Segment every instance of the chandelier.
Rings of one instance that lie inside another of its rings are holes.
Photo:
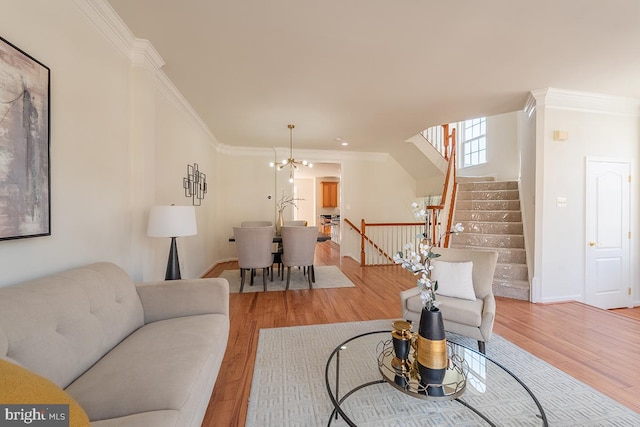
[[[279,165],[278,163],[277,170],[280,171],[289,166],[290,169],[289,182],[292,183],[294,182],[294,172],[299,169],[299,165],[309,167],[313,167],[313,164],[305,160],[301,161],[297,161],[293,158],[292,149],[292,132],[295,126],[289,123],[288,128],[290,132],[290,153],[288,159],[283,159]],[[270,164],[271,167],[275,167],[276,165],[273,161]]]

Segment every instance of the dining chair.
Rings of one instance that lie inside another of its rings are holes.
[[[284,221],[284,226],[302,226],[306,227],[308,225],[308,221],[304,220],[293,220],[289,221]]]
[[[315,272],[313,267],[318,234],[318,227],[283,226],[281,231],[283,247],[282,261],[283,266],[287,268],[287,280],[285,290],[289,289],[291,270],[291,266],[304,267],[308,267],[308,272],[307,276],[310,290],[312,287],[312,282],[315,282]]]
[[[282,251],[281,244],[274,243],[272,246],[272,253],[274,257],[274,262],[278,267],[278,275],[280,278],[280,271],[282,265],[280,259]],[[245,221],[241,223],[241,227],[252,227],[269,226],[273,226],[273,223],[270,221]],[[270,268],[270,278],[273,282],[273,268]],[[253,272],[252,274],[252,281],[253,279]],[[253,283],[251,280],[251,284]]]
[[[249,271],[252,286],[253,283],[253,276],[255,269],[263,268],[263,281],[264,291],[267,292],[267,271],[272,268],[274,260],[272,249],[274,230],[273,226],[260,226],[258,227],[233,227],[234,237],[236,244],[238,256],[238,262],[241,272],[241,280],[240,293],[242,293],[245,281],[246,272]]]
[[[254,227],[269,226],[273,226],[273,223],[270,221],[243,221],[245,222],[241,222],[241,227]]]

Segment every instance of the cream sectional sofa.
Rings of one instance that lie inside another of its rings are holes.
[[[96,263],[14,286],[0,288],[0,358],[19,365],[52,381],[80,404],[95,427],[126,426],[200,426],[209,401],[225,352],[229,333],[228,284],[225,279],[202,279],[170,281],[135,285],[122,268],[110,263]]]

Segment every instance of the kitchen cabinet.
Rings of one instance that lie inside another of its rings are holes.
[[[322,207],[338,207],[338,182],[322,182]]]

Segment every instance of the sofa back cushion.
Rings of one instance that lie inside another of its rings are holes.
[[[134,284],[125,271],[112,263],[96,263],[20,284],[0,289],[0,357],[9,359],[51,380],[60,387],[64,388],[94,364],[106,353],[143,324],[143,309]]]

